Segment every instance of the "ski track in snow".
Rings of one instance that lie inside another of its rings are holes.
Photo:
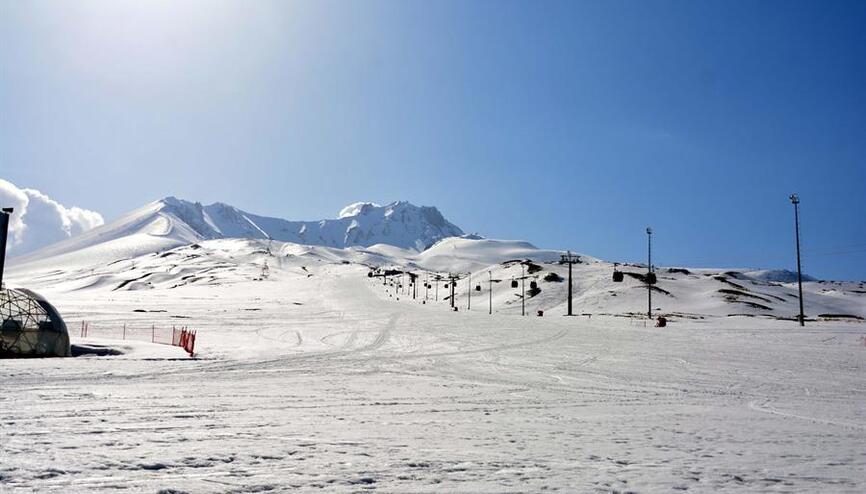
[[[164,489],[193,492],[317,491],[338,492],[659,492],[863,492],[866,488],[866,394],[863,384],[866,350],[859,338],[866,332],[864,324],[826,323],[799,328],[790,322],[741,318],[677,321],[665,329],[641,327],[619,317],[488,316],[485,310],[450,312],[445,302],[396,301],[360,267],[327,264],[302,272],[273,266],[274,280],[218,286],[188,286],[172,290],[68,292],[53,297],[73,331],[83,317],[97,327],[115,326],[129,320],[142,323],[175,315],[199,330],[199,359],[182,360],[94,358],[0,361],[4,377],[0,399],[0,492],[158,491]],[[133,309],[157,307],[167,313],[133,313]]]

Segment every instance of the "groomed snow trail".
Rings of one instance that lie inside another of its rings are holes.
[[[449,312],[443,302],[427,304],[391,297],[358,266],[331,265],[274,280],[177,289],[57,294],[55,301],[72,326],[86,317],[95,327],[164,318],[199,328],[199,360],[100,358],[0,361],[4,377],[0,397],[0,492],[174,491],[237,492],[304,490],[410,492],[668,491],[859,492],[866,490],[866,353],[864,324],[822,323],[800,328],[788,322],[729,317],[676,323],[665,329],[648,328],[624,318],[488,316],[481,302],[474,311]],[[134,309],[167,311],[145,314]]]

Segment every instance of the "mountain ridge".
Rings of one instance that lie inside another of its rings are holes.
[[[343,248],[354,246],[368,246],[381,243],[414,250],[422,251],[444,238],[465,235],[461,229],[445,219],[435,206],[417,206],[407,201],[395,201],[382,207],[370,202],[352,204],[342,209],[338,218],[315,220],[289,220],[250,213],[225,203],[217,202],[207,205],[186,201],[170,196],[159,201],[190,226],[204,239],[234,238],[270,239],[309,245],[316,245]]]
[[[26,262],[44,257],[63,255],[99,244],[106,244],[120,255],[133,256],[202,241],[224,238],[268,239],[301,244],[342,248],[357,246],[368,247],[377,244],[385,244],[420,252],[445,238],[464,236],[463,231],[445,218],[434,206],[417,206],[407,201],[396,201],[383,206],[368,202],[352,204],[341,210],[339,218],[307,221],[296,221],[253,214],[222,202],[205,205],[171,196],[166,196],[127,213],[115,220],[71,238],[16,257],[15,262]]]

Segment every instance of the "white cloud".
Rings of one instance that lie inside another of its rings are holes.
[[[14,207],[10,223],[7,252],[10,257],[26,253],[65,239],[104,224],[104,220],[99,213],[75,207],[67,208],[36,189],[21,189],[9,182],[0,178],[0,207]]]

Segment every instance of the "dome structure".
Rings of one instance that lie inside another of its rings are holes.
[[[0,358],[37,357],[64,357],[71,356],[69,336],[65,323],[55,308],[43,297],[31,290],[19,289],[0,289]]]

